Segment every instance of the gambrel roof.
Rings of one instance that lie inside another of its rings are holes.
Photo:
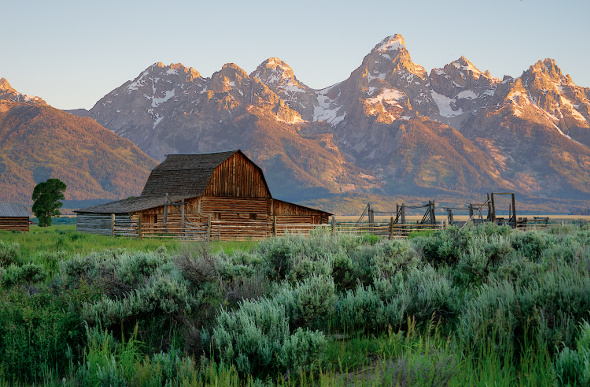
[[[203,154],[175,154],[167,155],[166,160],[152,170],[141,195],[142,196],[163,196],[167,193],[170,195],[190,197],[195,197],[203,194],[215,169],[222,163],[235,154],[242,151],[236,150],[224,152]]]
[[[172,203],[180,201],[184,198],[191,198],[203,195],[216,168],[235,154],[238,153],[255,166],[260,173],[267,191],[270,192],[261,169],[254,163],[240,150],[202,154],[169,154],[164,161],[152,170],[140,197],[134,197],[77,210],[74,212],[87,213],[127,213],[140,211],[164,205],[166,195],[168,195],[167,203]]]

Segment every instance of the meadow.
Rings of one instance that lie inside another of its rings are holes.
[[[278,385],[282,386],[465,385],[590,385],[590,228],[580,223],[524,232],[491,225],[418,233],[405,240],[387,240],[368,235],[333,235],[322,231],[307,238],[293,235],[256,242],[199,243],[168,240],[115,238],[76,233],[73,225],[59,225],[43,229],[32,226],[30,234],[0,232],[0,385],[133,386]]]

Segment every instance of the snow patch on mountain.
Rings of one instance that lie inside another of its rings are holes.
[[[168,90],[164,92],[164,97],[159,98],[155,96],[151,97],[152,101],[151,107],[156,107],[170,99],[175,96],[175,89],[171,89],[173,90]]]
[[[372,98],[366,99],[365,101],[370,104],[375,104],[380,102],[384,102],[393,105],[399,105],[398,101],[406,98],[406,94],[396,89],[383,89],[380,94]]]
[[[339,113],[343,106],[341,105],[335,106],[334,101],[327,96],[328,92],[337,85],[333,85],[333,86],[320,90],[316,92],[318,105],[314,105],[313,117],[312,121],[324,121],[333,126],[334,126],[343,121],[346,115],[346,112]]]
[[[444,117],[448,118],[457,116],[463,114],[463,110],[459,108],[454,110],[451,105],[456,103],[456,99],[452,99],[444,95],[438,93],[433,90],[432,89],[431,94],[432,98],[437,106],[439,110],[439,114]]]
[[[474,91],[470,90],[463,90],[465,91],[461,91],[457,96],[457,98],[462,99],[475,99],[477,98],[477,94]]]
[[[562,95],[560,95],[561,102],[560,100],[560,102],[568,108],[569,108],[569,111],[574,118],[580,121],[585,122],[587,121],[585,117],[577,110],[575,105],[569,99]]]

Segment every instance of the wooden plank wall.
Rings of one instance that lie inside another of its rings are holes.
[[[205,218],[211,215],[212,222],[211,229],[211,238],[222,240],[259,239],[268,237],[272,235],[272,220],[269,216],[270,206],[270,199],[264,198],[209,197],[203,197],[201,204],[201,215]]]
[[[271,194],[267,187],[262,171],[253,163],[239,153],[236,153],[217,167],[213,173],[203,196],[217,196],[238,197],[261,198],[270,198]]]
[[[305,207],[292,203],[286,202],[279,200],[273,199],[272,205],[273,209],[272,214],[278,217],[283,217],[283,219],[287,219],[291,216],[300,217],[307,217],[312,220],[312,223],[317,224],[325,224],[329,223],[329,215],[326,213],[319,210],[314,209]]]
[[[76,219],[76,232],[104,235],[112,236],[112,214],[78,213]],[[118,224],[120,228],[124,228],[122,223],[130,221],[130,214],[117,214],[115,217],[116,226]],[[123,233],[122,229],[120,233]]]
[[[11,231],[13,230],[25,232],[29,232],[29,217],[0,217],[0,231]]]

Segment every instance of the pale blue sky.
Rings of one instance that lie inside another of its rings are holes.
[[[538,60],[548,57],[556,60],[559,67],[580,86],[590,87],[590,51],[590,0],[482,0],[414,1],[376,0],[368,2],[340,0],[336,1],[179,1],[171,2],[144,0],[86,1],[0,0],[2,27],[0,73],[19,92],[39,96],[55,107],[64,109],[91,108],[99,99],[155,62],[180,63],[194,68],[207,78],[227,62],[234,62],[249,73],[268,57],[279,57],[291,66],[299,80],[316,89],[323,88],[346,79],[373,47],[385,37],[397,33],[403,35],[413,60],[428,69],[441,67],[463,55],[482,71],[489,69],[492,75],[500,78],[505,74],[517,76]]]

